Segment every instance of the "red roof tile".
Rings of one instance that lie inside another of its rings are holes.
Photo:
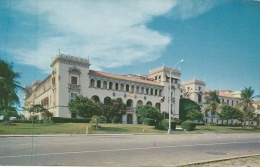
[[[126,81],[135,82],[146,84],[158,86],[162,86],[161,83],[155,81],[147,80],[136,77],[132,77],[128,75],[120,75],[108,73],[98,71],[90,70],[89,71],[89,75],[96,76],[104,77],[113,79],[117,79]]]

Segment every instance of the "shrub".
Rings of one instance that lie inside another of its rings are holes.
[[[192,121],[186,120],[188,121],[183,122],[181,125],[182,129],[183,129],[187,131],[193,131],[195,129],[196,125],[197,124]]]
[[[155,127],[155,129],[162,130],[166,130],[164,125],[160,124],[156,124]]]
[[[80,119],[78,118],[71,118],[57,117],[52,117],[51,120],[53,123],[89,123],[91,119],[91,118]]]
[[[169,119],[165,119],[161,121],[161,125],[165,127],[164,128],[166,131],[169,127]],[[172,120],[171,123],[171,129],[174,130],[176,129],[176,125],[177,123],[176,122]]]
[[[112,123],[120,123],[120,118],[118,116],[114,116],[112,119]]]
[[[154,119],[146,118],[144,119],[143,120],[143,124],[150,126],[154,126],[155,124],[155,120]]]

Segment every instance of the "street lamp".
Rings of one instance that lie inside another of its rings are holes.
[[[169,123],[168,134],[172,133],[171,132],[171,101],[172,97],[171,94],[172,96],[171,90],[172,84],[171,79],[172,81],[171,76],[172,72],[175,68],[177,65],[177,64],[182,63],[185,61],[182,59],[176,63],[173,68],[170,72],[170,88],[169,103],[169,112],[168,110],[169,116]]]

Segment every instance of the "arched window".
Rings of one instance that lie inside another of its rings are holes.
[[[150,94],[153,95],[153,88],[150,89]]]
[[[115,90],[119,90],[119,84],[117,82],[115,85]]]
[[[149,88],[146,88],[146,93],[148,96],[149,92]]]
[[[129,85],[127,83],[126,88],[126,92],[129,92]]]
[[[111,98],[107,96],[107,97],[104,98],[104,104],[106,105],[110,105],[111,103]]]
[[[158,93],[158,90],[156,88],[155,90],[155,94],[157,97]]]
[[[159,96],[162,96],[162,90],[159,90]]]
[[[149,101],[145,104],[147,105],[151,105],[152,107],[152,103],[153,102]]]
[[[134,90],[135,86],[133,85],[132,84],[130,91],[130,92],[134,92]]]
[[[121,84],[121,86],[120,91],[124,91],[124,84]]]
[[[133,101],[130,99],[128,99],[126,103],[126,106],[129,107],[133,107]]]
[[[107,89],[107,82],[105,80],[103,83],[103,89]]]
[[[93,79],[91,79],[90,83],[90,87],[94,87],[95,85],[95,80]]]
[[[138,86],[136,86],[136,93],[140,93],[139,92],[140,87]]]
[[[160,103],[156,103],[155,106],[156,109],[160,110],[161,106],[161,104]]]
[[[99,80],[97,80],[97,88],[101,88],[101,81]]]
[[[112,90],[113,88],[113,83],[111,82],[109,82],[109,89]]]
[[[141,87],[141,94],[144,94],[144,87]]]
[[[198,102],[201,103],[202,101],[202,95],[200,94],[198,94]]]
[[[137,103],[137,108],[141,107],[143,104],[144,103],[140,100],[138,100]]]
[[[93,95],[91,99],[98,103],[100,103],[100,98],[96,95],[94,95],[94,97]]]

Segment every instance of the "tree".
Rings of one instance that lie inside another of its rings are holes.
[[[23,89],[18,81],[15,80],[18,78],[20,78],[20,73],[17,73],[13,71],[13,63],[10,64],[2,60],[0,60],[0,115],[3,115],[7,122],[9,122],[10,117],[16,115],[17,115],[17,110],[15,106],[15,105],[19,105],[19,98],[17,94],[18,89]]]
[[[204,115],[200,112],[202,111],[195,109],[193,109],[189,111],[186,117],[190,120],[195,121],[193,120],[203,121]]]
[[[17,117],[18,115],[16,108],[17,107],[10,106],[10,104],[7,105],[9,106],[2,105],[0,108],[1,113],[0,115],[3,115],[4,119],[5,120],[7,125],[10,125],[10,118],[13,117]]]
[[[26,103],[24,107],[24,110],[28,111],[30,114],[32,119],[32,123],[33,125],[35,120],[34,119],[36,115],[36,114],[40,114],[46,112],[46,110],[49,111],[42,106],[43,105],[37,104]]]
[[[210,110],[211,114],[211,117],[215,117],[215,114],[220,112],[220,100],[218,96],[218,91],[214,90],[216,91],[211,91],[208,96],[205,97],[206,103],[205,101],[206,107],[204,108],[205,110],[205,112],[209,112]]]
[[[220,107],[221,111],[221,113],[218,113],[218,117],[223,120],[227,120],[228,121],[230,119],[237,119],[241,121],[243,119],[243,115],[242,111],[235,107],[231,106],[224,104],[226,105],[224,105]]]
[[[154,107],[150,105],[144,105],[140,107],[137,111],[137,116],[141,117],[141,119],[147,118],[154,119],[157,123],[157,121],[160,122],[163,118],[163,116],[161,112]]]
[[[42,115],[44,116],[48,123],[50,123],[50,118],[53,117],[53,113],[48,111],[47,109],[43,111]]]
[[[98,120],[96,125],[98,129],[99,119],[100,115],[101,116],[103,111],[99,104],[95,102],[87,97],[81,96],[83,95],[79,95],[74,98],[76,99],[71,99],[69,102],[68,106],[71,113],[74,113],[81,117],[86,118],[90,118],[94,116],[98,116]]]
[[[114,117],[122,118],[122,115],[125,115],[127,110],[126,109],[126,103],[125,105],[121,99],[117,99],[115,100],[107,100],[106,103],[102,104],[101,107],[103,111],[103,115],[106,117],[107,121],[112,119]]]
[[[260,97],[260,95],[254,95],[254,88],[253,90],[251,86],[249,88],[245,87],[241,92],[240,97],[241,95],[241,102],[238,103],[237,106],[238,107],[242,109],[244,116],[243,115],[243,119],[244,125],[243,123],[243,128],[245,128],[245,126],[246,116],[250,114],[249,113],[254,111],[255,110],[253,104],[253,99],[256,98]]]
[[[189,99],[183,98],[181,98],[179,104],[180,102],[179,108],[180,120],[185,121],[187,120],[187,115],[189,112],[190,111],[196,110],[200,111],[201,109],[200,105],[199,105],[195,102]]]

